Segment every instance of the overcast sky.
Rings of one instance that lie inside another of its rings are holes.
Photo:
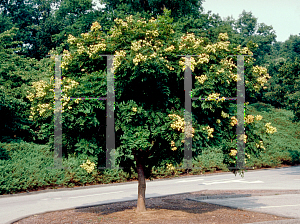
[[[299,35],[300,31],[300,0],[205,0],[203,5],[205,12],[212,11],[212,13],[219,14],[223,18],[231,16],[235,19],[237,19],[244,9],[247,12],[251,11],[254,17],[258,18],[258,23],[264,23],[267,25],[272,25],[275,31],[277,36],[276,41],[284,41],[288,39],[290,35]]]
[[[300,0],[205,0],[203,5],[205,12],[212,11],[212,13],[219,14],[223,18],[231,15],[235,19],[237,19],[244,9],[247,13],[251,11],[254,17],[258,18],[258,23],[264,23],[267,25],[272,25],[275,31],[277,36],[276,41],[284,41],[288,39],[290,35],[299,35],[300,31]]]

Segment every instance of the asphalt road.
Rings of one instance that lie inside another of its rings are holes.
[[[137,199],[137,182],[130,182],[128,183],[101,185],[68,189],[49,190],[36,192],[0,196],[0,223],[10,223],[24,217],[45,212],[75,208]],[[227,173],[176,178],[161,180],[147,181],[146,198],[158,197],[175,194],[193,192],[204,190],[300,190],[300,165],[294,167],[280,168],[248,171],[243,178],[238,175]],[[237,198],[217,199],[207,199],[206,202],[246,209],[300,219],[300,195],[286,195],[266,196]]]

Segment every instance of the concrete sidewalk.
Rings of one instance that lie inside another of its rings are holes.
[[[249,194],[244,194],[238,195],[220,195],[204,196],[197,198],[188,200],[193,200],[198,201],[220,205],[238,209],[264,213],[275,215],[283,217],[292,218],[287,220],[270,221],[266,222],[257,222],[254,224],[272,224],[270,223],[279,224],[289,224],[287,223],[296,224],[300,224],[300,194],[284,194],[278,195],[256,196],[252,196]]]

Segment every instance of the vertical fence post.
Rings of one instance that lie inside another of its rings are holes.
[[[64,169],[67,168],[62,166],[62,121],[61,117],[62,113],[61,94],[61,55],[55,55],[55,83],[54,100],[55,98],[54,107],[54,167],[47,167],[50,169]]]

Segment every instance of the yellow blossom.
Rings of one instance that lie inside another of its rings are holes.
[[[98,51],[105,51],[106,49],[106,44],[104,43],[96,43],[98,44],[90,45],[88,48],[88,53],[90,58],[94,55],[98,53],[100,52]]]
[[[255,120],[259,121],[260,119],[261,121],[263,117],[261,115],[257,115],[256,117],[255,115]]]
[[[225,101],[225,97],[219,98],[220,94],[218,93],[213,93],[209,95],[207,99],[205,99],[206,101],[209,100],[218,101],[216,102],[221,101]]]
[[[235,149],[231,149],[230,153],[228,154],[231,156],[236,156],[237,152],[237,150]]]
[[[233,116],[232,118],[231,116],[231,121],[230,125],[233,126],[237,124],[237,120],[235,116]]]
[[[207,80],[207,76],[206,75],[202,75],[200,76],[195,76],[195,77],[198,81],[199,82],[202,84],[206,81],[204,80]]]
[[[253,115],[249,115],[245,117],[246,124],[247,123],[249,124],[253,122],[254,118],[254,116]]]
[[[68,43],[73,44],[75,43],[77,39],[72,35],[70,33],[67,40]]]
[[[171,146],[174,147],[175,146],[175,142],[173,141],[171,141]]]
[[[97,22],[92,23],[91,30],[92,31],[96,31],[100,29],[101,29],[101,25],[96,21]]]
[[[228,33],[219,33],[218,39],[222,41],[224,41],[230,38],[228,36],[227,34]]]
[[[276,132],[277,132],[277,128],[276,127],[272,127],[271,124],[272,123],[268,123],[264,126],[267,128],[266,132],[272,134]]]
[[[171,52],[176,49],[175,48],[173,45],[172,45],[167,48],[163,50],[167,52]]]
[[[146,61],[147,57],[148,56],[145,56],[140,53],[139,54],[138,53],[134,59],[133,58],[133,62],[136,66],[141,62],[142,62]]]
[[[230,115],[222,111],[221,114],[222,117],[224,118],[228,118],[229,116]]]
[[[89,160],[87,160],[85,164],[84,162],[82,165],[79,166],[82,167],[84,169],[89,173],[91,173],[93,171],[95,167],[95,163],[94,163]]]
[[[177,150],[177,147],[174,147],[170,150],[175,151]]]
[[[212,132],[213,133],[214,132],[214,128],[210,128],[210,126],[207,126],[206,129],[208,133],[208,138],[213,138]]]
[[[171,164],[165,164],[167,165],[167,169],[170,170],[174,170],[176,168]]]
[[[170,114],[167,116],[171,117],[171,119],[175,120],[175,122],[171,124],[171,128],[175,129],[176,130],[181,131],[183,134],[185,131],[185,125],[184,118],[182,118],[178,115],[174,114]],[[192,133],[187,132],[186,134],[188,138],[190,137],[194,137],[194,135],[195,131],[193,127],[192,128]],[[190,129],[190,126],[187,126],[188,130]]]

